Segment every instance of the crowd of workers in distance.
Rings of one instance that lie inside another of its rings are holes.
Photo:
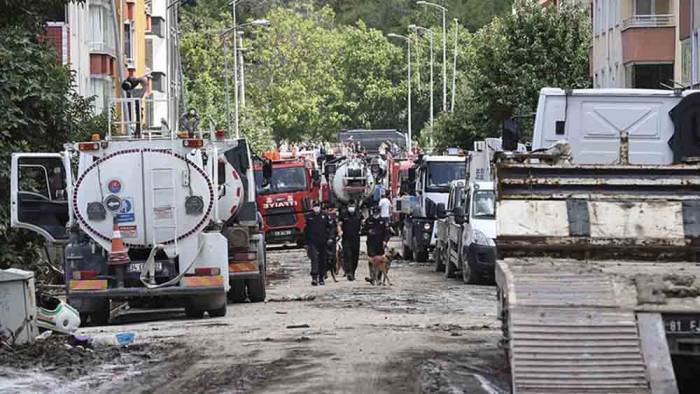
[[[342,266],[344,274],[348,281],[354,281],[360,254],[360,235],[366,235],[366,245],[368,257],[384,255],[387,244],[391,236],[391,225],[392,204],[386,191],[382,191],[382,195],[377,205],[370,208],[371,214],[365,219],[356,205],[350,205],[343,209],[338,215],[334,212],[328,212],[325,207],[317,202],[314,203],[312,211],[306,215],[306,226],[304,234],[304,239],[307,253],[311,263],[312,286],[324,285],[328,273],[335,269],[338,257],[342,258]],[[339,249],[343,252],[338,254],[338,238],[342,241]]]

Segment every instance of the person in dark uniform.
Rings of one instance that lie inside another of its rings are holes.
[[[307,254],[311,262],[311,273],[313,286],[325,284],[323,275],[326,272],[327,258],[326,248],[327,246],[329,221],[328,215],[322,211],[319,202],[313,202],[312,212],[305,215],[306,225],[304,232],[304,238]]]
[[[335,279],[336,254],[338,231],[338,219],[335,211],[331,210],[328,214],[329,221],[327,233],[326,256],[326,265],[321,273],[322,278],[327,278],[328,271],[332,271],[333,278]]]
[[[355,273],[358,264],[360,245],[360,235],[362,224],[362,218],[360,213],[355,205],[349,205],[344,211],[341,217],[342,244],[343,258],[343,269],[349,281],[355,281]]]
[[[365,222],[363,231],[367,236],[366,244],[367,248],[367,254],[369,258],[376,256],[384,255],[385,251],[385,246],[390,238],[389,223],[387,219],[381,217],[379,207],[374,207],[372,210],[372,214]],[[372,282],[371,278],[367,277],[366,280]]]

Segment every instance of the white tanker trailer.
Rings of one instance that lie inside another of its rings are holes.
[[[361,205],[371,194],[375,186],[375,179],[370,169],[362,159],[358,158],[351,158],[341,162],[337,166],[331,182],[332,191],[334,196],[343,207],[352,204]]]
[[[110,319],[110,301],[125,300],[132,306],[166,307],[184,306],[188,317],[201,317],[205,311],[211,316],[226,315],[226,291],[247,291],[251,301],[264,301],[265,245],[258,228],[250,153],[245,140],[227,140],[221,135],[211,135],[209,139],[180,137],[168,132],[161,134],[114,136],[109,133],[104,139],[67,145],[64,153],[17,153],[12,155],[11,226],[32,230],[46,238],[49,243],[63,247],[65,280],[69,303],[80,311],[83,322],[88,318],[95,324],[105,324]],[[77,159],[77,177],[73,178],[72,161]]]

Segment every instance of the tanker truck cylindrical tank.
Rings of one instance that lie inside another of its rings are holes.
[[[332,190],[337,199],[343,203],[357,202],[362,201],[370,196],[375,186],[375,181],[369,169],[363,161],[359,159],[351,159],[342,163],[336,170],[332,183]]]
[[[223,222],[236,215],[245,201],[245,195],[246,191],[239,173],[222,155],[219,159],[218,166],[218,175],[219,179],[218,186],[218,205],[219,217]]]

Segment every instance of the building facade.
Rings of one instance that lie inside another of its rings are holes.
[[[83,4],[70,3],[64,9],[55,11],[46,27],[46,38],[55,45],[60,62],[70,66],[75,73],[76,91],[82,96],[95,98],[94,104],[96,115],[108,109],[112,98],[121,96],[121,82],[128,76],[149,76],[148,84],[135,94],[153,100],[143,108],[146,127],[160,127],[161,119],[167,119],[168,110],[167,47],[168,36],[166,26],[167,0],[88,0]]]

